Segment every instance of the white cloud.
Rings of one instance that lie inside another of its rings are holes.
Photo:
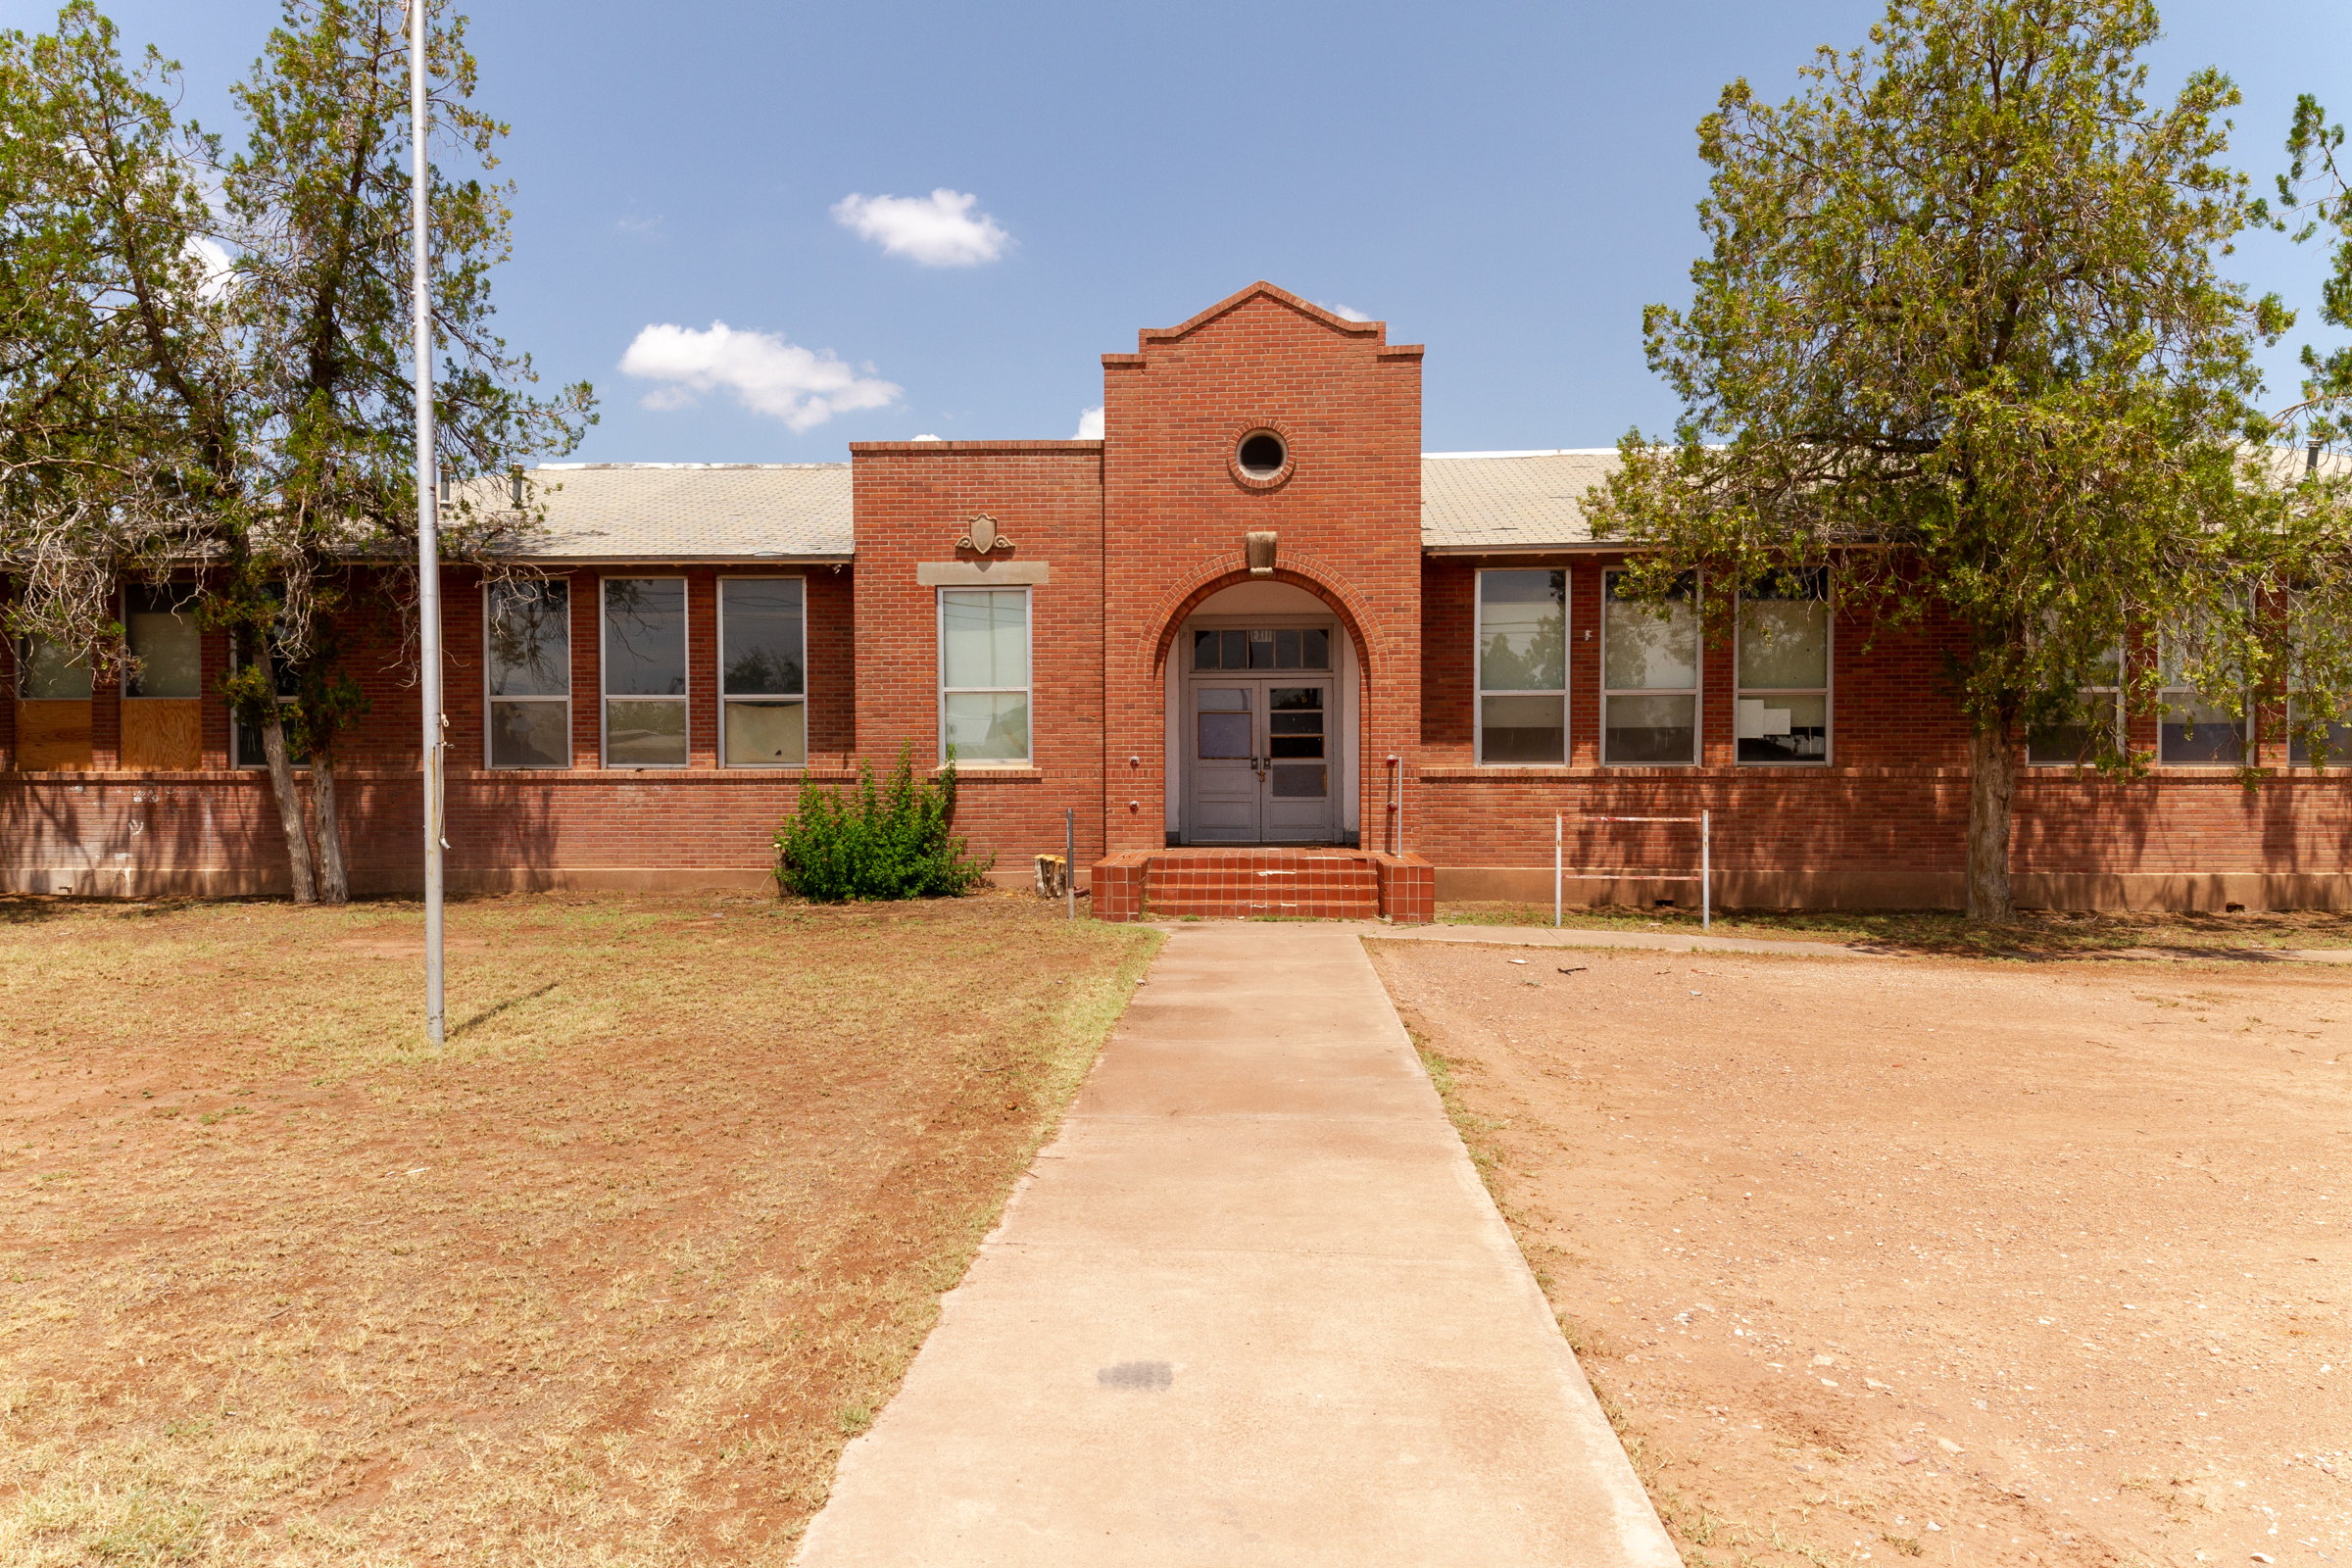
[[[1350,321],[1372,321],[1374,318],[1346,304],[1337,302],[1316,302],[1333,314]]]
[[[897,400],[903,388],[850,366],[829,351],[815,352],[788,343],[781,335],[734,329],[716,320],[707,331],[661,323],[645,327],[627,349],[618,367],[626,374],[670,383],[656,389],[641,400],[647,409],[673,410],[692,406],[698,393],[724,387],[733,390],[742,406],[779,418],[797,432],[820,424],[838,413],[886,407]]]
[[[937,267],[977,265],[999,259],[1010,243],[1012,237],[986,213],[973,213],[978,197],[943,187],[935,189],[928,198],[850,195],[830,209],[837,221],[864,237],[879,242],[888,254],[907,256],[921,265]]]
[[[186,245],[186,255],[204,268],[204,274],[197,284],[200,297],[208,303],[216,302],[232,291],[237,283],[233,261],[226,248],[210,237],[200,235],[191,238]]]
[[[1104,424],[1104,409],[1099,406],[1093,409],[1082,411],[1073,439],[1082,440],[1098,440],[1103,438]]]

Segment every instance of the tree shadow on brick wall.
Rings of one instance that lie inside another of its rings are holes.
[[[2261,849],[2261,865],[2274,872],[2290,875],[2335,877],[2352,870],[2352,771],[2338,766],[2322,775],[2298,776],[2290,780],[2265,783],[2252,806]]]
[[[59,782],[27,780],[0,791],[0,842],[7,843],[11,877],[38,893],[100,897],[251,893],[283,889],[286,879],[284,844],[265,799],[256,792],[192,785]]]
[[[2011,862],[2013,874],[2085,877],[2125,875],[2141,871],[2151,852],[2160,853],[2163,830],[2161,784],[2155,780],[2110,781],[2085,770],[2079,776],[2070,769],[2039,771],[2022,778],[2013,808]]]
[[[448,842],[447,864],[452,885],[468,892],[543,891],[556,885],[561,835],[554,804],[558,788],[524,775],[468,778],[451,789],[444,836]]]

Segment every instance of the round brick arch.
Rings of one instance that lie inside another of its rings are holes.
[[[1171,588],[1146,622],[1157,626],[1144,660],[1155,680],[1164,678],[1164,663],[1184,623],[1203,602],[1223,589],[1251,581],[1273,580],[1308,591],[1330,606],[1346,630],[1357,660],[1359,677],[1369,691],[1375,653],[1385,659],[1389,653],[1386,637],[1376,646],[1366,629],[1371,623],[1366,606],[1310,558],[1293,557],[1277,563],[1270,578],[1253,578],[1242,557],[1230,556],[1205,564]]]

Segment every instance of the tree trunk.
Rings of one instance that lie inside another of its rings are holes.
[[[298,904],[314,904],[317,900],[310,836],[287,749],[283,724],[273,705],[261,725],[265,756],[287,845],[293,901]]]
[[[337,807],[334,764],[331,753],[322,750],[314,752],[311,762],[314,803],[320,858],[318,900],[325,905],[343,905],[349,903],[350,893]]]
[[[1998,722],[1990,726],[1979,726],[1971,736],[1972,774],[1967,834],[1967,915],[1970,920],[2005,925],[2016,917],[2009,866],[2017,759],[2006,722]]]

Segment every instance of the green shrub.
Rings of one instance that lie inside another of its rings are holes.
[[[915,779],[910,747],[905,747],[888,782],[878,786],[869,764],[860,760],[860,785],[848,792],[803,784],[796,812],[775,834],[780,886],[817,903],[960,895],[978,884],[993,861],[974,861],[964,840],[950,833],[956,786],[953,752],[936,782]]]

